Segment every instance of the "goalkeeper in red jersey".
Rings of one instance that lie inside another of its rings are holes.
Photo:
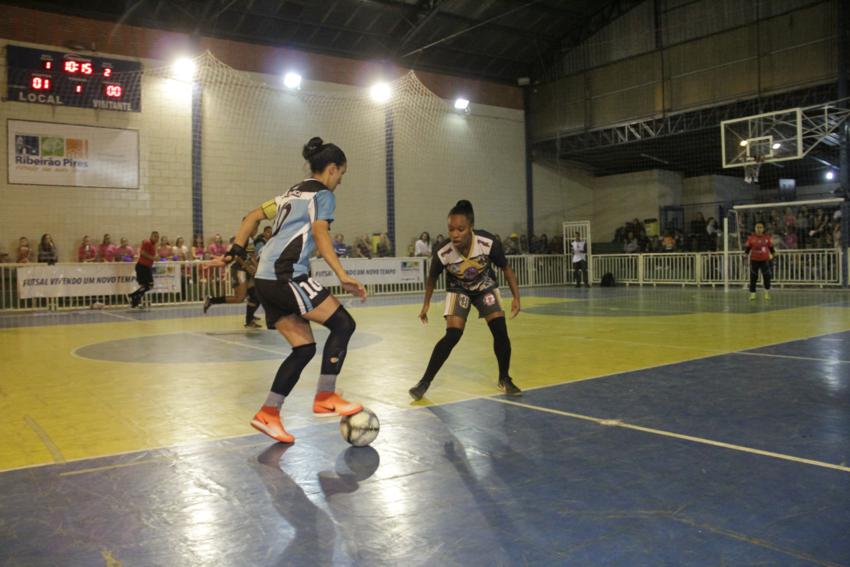
[[[755,232],[748,237],[744,248],[745,254],[749,254],[750,264],[749,300],[756,300],[756,285],[758,278],[759,271],[761,272],[765,291],[764,296],[765,300],[769,300],[770,296],[769,292],[771,284],[771,262],[775,256],[776,252],[772,244],[771,236],[765,232],[765,224],[760,221],[755,224]]]

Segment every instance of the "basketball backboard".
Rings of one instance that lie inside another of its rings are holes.
[[[721,139],[724,168],[751,166],[756,163],[773,162],[800,159],[803,155],[803,113],[799,107],[785,110],[765,113],[721,122]]]

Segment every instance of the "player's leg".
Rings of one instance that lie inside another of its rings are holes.
[[[769,290],[771,289],[772,271],[772,266],[770,261],[764,261],[761,267],[762,277],[764,288],[764,297],[766,300],[770,300],[770,295]]]
[[[245,320],[245,327],[260,328],[255,317],[255,313],[259,307],[259,300],[256,293],[255,287],[251,284],[249,284],[246,294],[248,299],[246,303]]]
[[[257,291],[266,312],[267,325],[277,330],[292,347],[292,351],[279,367],[270,390],[264,403],[250,423],[254,428],[281,442],[290,443],[294,441],[294,437],[285,430],[280,415],[281,408],[285,400],[299,380],[303,370],[314,356],[316,351],[315,341],[309,323],[300,316],[299,307],[287,283],[262,280],[263,287]]]
[[[498,388],[509,395],[520,395],[521,391],[514,383],[509,373],[511,353],[511,345],[507,330],[505,314],[501,304],[501,298],[498,288],[477,297],[474,304],[479,311],[479,315],[485,319],[493,337],[493,348],[499,368]]]
[[[423,376],[417,384],[408,391],[414,401],[422,398],[436,375],[449,356],[455,346],[461,339],[471,305],[470,299],[467,295],[450,292],[446,294],[446,304],[444,315],[446,322],[446,330],[444,336],[436,343]]]
[[[759,269],[758,262],[751,259],[750,261],[750,265],[749,300],[756,300],[756,285],[758,278],[758,271]]]
[[[136,277],[139,288],[130,294],[131,302],[131,307],[135,308],[139,306],[146,292],[153,288],[153,284],[154,284],[152,267],[142,265],[137,263],[135,267]]]
[[[573,279],[575,283],[575,287],[580,287],[581,283],[581,273],[580,262],[573,262],[574,271],[573,272]]]
[[[202,311],[206,314],[212,305],[221,304],[232,304],[241,303],[247,295],[248,286],[247,281],[247,277],[243,271],[236,271],[232,277],[231,284],[233,291],[233,295],[208,296],[205,300]]]
[[[329,329],[330,333],[323,348],[321,370],[317,386],[313,409],[315,414],[326,415],[351,415],[362,410],[362,405],[347,401],[336,392],[336,383],[344,362],[349,342],[356,328],[355,322],[349,313],[328,290],[310,278],[300,278],[292,283],[306,310],[301,315],[306,319],[321,324]]]

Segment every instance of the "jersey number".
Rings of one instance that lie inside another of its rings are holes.
[[[323,286],[309,277],[306,281],[298,282],[298,285],[308,294],[308,298],[312,300],[318,295],[318,292],[322,292]]]
[[[273,232],[273,236],[277,235],[284,223],[286,218],[290,214],[292,207],[291,203],[286,203],[279,209],[276,221],[276,226]]]

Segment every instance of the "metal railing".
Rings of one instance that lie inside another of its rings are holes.
[[[611,273],[618,285],[704,285],[715,286],[724,284],[724,254],[720,252],[698,253],[620,254],[591,256],[593,281],[598,284],[606,273]],[[773,263],[774,286],[787,286],[832,287],[842,285],[842,264],[845,255],[838,249],[782,250]],[[124,294],[72,297],[22,299],[18,296],[17,268],[29,264],[0,264],[0,311],[57,310],[126,306],[128,301]],[[148,292],[146,302],[152,306],[201,303],[207,296],[232,293],[228,268],[213,266],[203,262],[181,262],[181,291],[170,293]],[[572,258],[566,255],[523,255],[507,257],[508,263],[517,275],[519,286],[525,288],[573,284]],[[743,285],[749,280],[749,270],[744,253],[731,251],[728,256],[728,284]],[[367,286],[371,295],[408,294],[424,292],[424,281],[415,283],[374,284]],[[437,289],[445,289],[445,273],[437,281]],[[499,286],[507,286],[503,273],[498,271]],[[341,288],[335,286],[330,288],[334,294],[343,295]],[[424,276],[429,268],[430,260],[423,262]]]

